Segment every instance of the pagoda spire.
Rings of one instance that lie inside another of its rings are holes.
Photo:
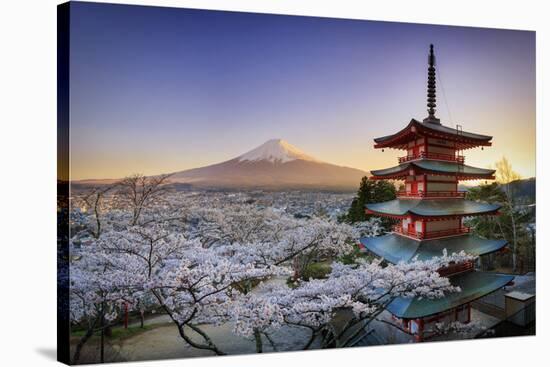
[[[428,117],[423,120],[425,122],[440,124],[440,119],[435,117],[436,97],[436,80],[435,57],[433,48],[433,44],[430,44],[430,51],[428,59],[428,74],[427,93],[427,97]]]

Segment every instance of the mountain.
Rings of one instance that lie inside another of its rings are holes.
[[[521,179],[505,184],[501,185],[502,189],[507,189],[508,187],[512,190],[514,198],[523,202],[532,203],[536,202],[536,178],[532,176],[531,178]],[[468,191],[468,189],[476,186],[468,186],[461,184],[459,186],[459,190],[464,191]]]
[[[323,189],[356,190],[362,177],[368,175],[364,171],[347,167],[339,166],[318,160],[282,139],[272,139],[252,150],[228,161],[203,167],[173,173],[170,178],[171,182],[178,184],[186,184],[194,187],[213,188],[234,188],[295,189]]]
[[[524,179],[517,180],[503,186],[509,186],[512,191],[515,198],[521,200],[525,202],[529,202],[534,203],[536,200],[536,178],[532,178]]]

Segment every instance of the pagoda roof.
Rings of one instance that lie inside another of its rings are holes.
[[[457,253],[463,250],[468,254],[476,256],[483,255],[497,251],[503,248],[508,242],[504,240],[496,240],[484,239],[477,236],[468,234],[437,239],[426,240],[420,241],[394,233],[381,236],[360,238],[360,241],[369,251],[383,258],[389,262],[395,264],[403,261],[408,262],[415,258],[422,261],[432,259],[433,257],[442,256],[444,248],[448,254]]]
[[[412,319],[434,315],[473,301],[489,294],[503,287],[515,278],[514,276],[487,272],[469,271],[467,272],[455,275],[449,278],[452,285],[460,287],[461,292],[450,293],[441,298],[434,299],[404,298],[397,298],[390,303],[387,310],[397,317],[401,318]]]
[[[422,173],[446,175],[458,176],[464,179],[476,179],[485,178],[489,179],[493,178],[495,170],[479,168],[462,164],[457,162],[432,160],[430,159],[421,159],[414,161],[406,162],[390,168],[377,170],[372,170],[373,179],[403,178],[409,175],[410,169],[414,169],[416,174]]]
[[[420,136],[424,136],[454,141],[459,149],[467,149],[479,146],[490,146],[492,137],[485,135],[469,132],[435,123],[427,121],[423,122],[411,119],[410,123],[403,129],[396,133],[374,139],[376,148],[392,147],[399,149],[406,149],[409,141],[416,139]]]
[[[459,198],[446,198],[442,199],[396,199],[389,201],[378,203],[365,204],[366,209],[374,214],[384,215],[394,217],[404,217],[409,215],[425,217],[454,216],[470,216],[484,214],[496,213],[501,206],[497,204],[492,204],[467,200]]]

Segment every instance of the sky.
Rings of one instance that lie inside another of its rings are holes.
[[[71,180],[117,178],[136,173],[148,175],[174,172],[221,162],[238,156],[273,138],[282,138],[320,160],[367,171],[396,165],[402,151],[373,149],[373,138],[394,133],[404,128],[413,117],[420,121],[427,116],[426,106],[427,55],[430,42],[434,44],[437,62],[437,115],[446,126],[462,125],[463,130],[493,136],[493,147],[465,151],[467,164],[487,168],[505,155],[522,178],[535,176],[535,32],[291,16],[73,2],[71,10],[70,59],[70,158]]]

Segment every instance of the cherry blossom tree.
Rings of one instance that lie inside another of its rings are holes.
[[[89,221],[86,227],[88,232],[95,238],[99,238],[102,230],[102,220],[103,212],[108,209],[105,205],[105,197],[116,185],[105,185],[103,186],[95,187],[90,190],[86,191],[74,196],[73,206],[75,203],[82,211],[90,211],[90,216],[86,217]]]
[[[335,222],[326,217],[298,218],[270,207],[264,208],[249,204],[244,195],[234,198],[173,192],[164,188],[164,180],[149,182],[135,176],[125,187],[128,192],[122,201],[118,194],[102,195],[101,231],[84,243],[71,242],[71,318],[73,325],[83,325],[86,330],[73,359],[77,361],[79,351],[92,334],[120,321],[122,304],[128,305],[129,309],[144,312],[144,307],[160,309],[168,315],[177,328],[182,341],[193,347],[221,355],[227,353],[218,347],[204,329],[205,324],[232,324],[236,337],[254,338],[257,352],[262,352],[265,339],[277,350],[271,334],[282,327],[294,327],[307,330],[309,336],[303,343],[302,349],[349,346],[387,306],[395,297],[415,297],[438,298],[449,292],[460,291],[438,274],[438,269],[452,262],[471,261],[471,257],[464,253],[441,256],[432,260],[386,265],[377,260],[371,262],[361,261],[346,265],[336,261],[339,257],[352,251],[359,237],[379,234],[382,228],[376,219],[353,225]],[[325,279],[299,279],[304,268],[320,259],[332,262],[331,271]],[[83,233],[95,224],[96,212],[74,207],[81,214],[73,216],[74,228],[80,228]],[[270,279],[290,275],[296,280],[295,287],[271,284]],[[343,313],[347,315],[344,325],[336,325],[334,318]]]
[[[311,336],[304,342],[303,349],[309,349],[317,341],[316,347],[348,347],[352,341],[363,333],[366,326],[378,317],[396,297],[410,297],[438,298],[449,292],[461,291],[449,283],[448,279],[440,276],[437,270],[448,261],[440,258],[429,261],[417,261],[395,265],[382,266],[380,261],[362,262],[357,265],[345,265],[333,262],[332,271],[327,279],[319,279],[303,282],[295,289],[282,286],[271,287],[259,293],[252,293],[240,299],[240,303],[233,310],[235,321],[235,332],[240,335],[247,336],[262,334],[267,335],[283,325],[291,325],[309,330]],[[335,314],[346,310],[352,313],[344,325],[337,328],[333,321]]]
[[[116,183],[118,189],[115,197],[120,206],[131,211],[131,218],[130,225],[133,226],[137,225],[143,212],[149,208],[159,205],[167,204],[164,199],[168,181],[170,175],[163,175],[147,177],[140,174],[137,174],[127,177]]]
[[[72,359],[73,364],[78,363],[82,349],[87,341],[97,332],[101,332],[101,361],[103,362],[104,339],[103,341],[104,332],[115,324],[120,314],[120,308],[122,303],[132,299],[135,295],[134,289],[129,288],[126,281],[128,269],[120,266],[124,261],[118,256],[111,258],[103,251],[95,246],[76,247],[71,243],[70,282],[70,295],[69,299],[70,319],[73,327],[78,326],[84,330],[84,334],[77,344]]]

